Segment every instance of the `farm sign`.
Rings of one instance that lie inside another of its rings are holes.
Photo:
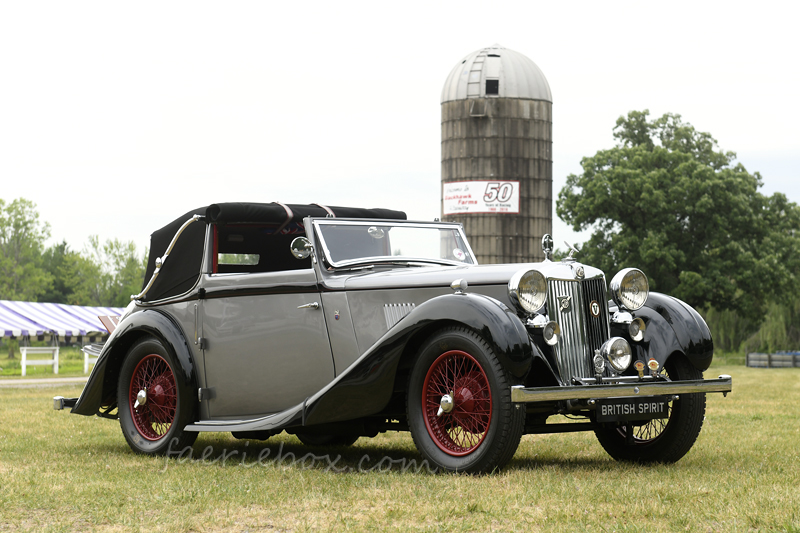
[[[520,181],[463,181],[461,182],[449,182],[443,184],[443,215],[490,213],[504,214],[519,214],[519,201]]]

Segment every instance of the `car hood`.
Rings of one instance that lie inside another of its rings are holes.
[[[470,286],[505,285],[514,274],[521,270],[537,269],[549,278],[571,280],[576,278],[574,273],[578,267],[583,267],[585,278],[603,277],[603,272],[598,269],[575,262],[556,262],[547,261],[539,263],[528,263],[485,265],[407,267],[375,270],[336,274],[327,279],[325,284],[332,288],[353,290],[428,287],[449,287],[452,282],[458,279],[465,279]]]

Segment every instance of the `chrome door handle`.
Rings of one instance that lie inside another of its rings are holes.
[[[299,309],[319,309],[319,303],[317,302],[312,302],[307,304],[306,304],[296,307]]]

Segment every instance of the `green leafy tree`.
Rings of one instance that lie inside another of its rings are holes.
[[[50,235],[49,225],[40,221],[34,202],[19,197],[8,204],[0,198],[0,299],[35,301],[52,287],[53,277],[42,267],[42,253],[45,241]]]
[[[593,228],[594,232],[581,249],[580,259],[612,273],[629,266],[639,267],[648,275],[652,290],[669,293],[695,306],[735,311],[752,321],[759,322],[768,300],[787,301],[796,294],[797,274],[800,270],[800,209],[779,193],[767,197],[758,192],[763,183],[758,173],[749,174],[743,165],[735,163],[735,153],[721,151],[709,133],[699,132],[678,115],[666,114],[652,121],[646,110],[632,112],[618,119],[614,132],[618,145],[581,160],[583,174],[569,176],[557,199],[557,215],[578,231]]]
[[[59,276],[67,290],[67,303],[73,305],[97,306],[105,304],[105,286],[106,282],[101,263],[96,262],[93,256],[70,251],[65,257],[59,272]]]
[[[102,245],[97,236],[90,236],[88,244],[82,254],[70,252],[65,257],[64,264],[60,271],[60,276],[68,290],[67,302],[76,305],[109,306],[125,307],[130,300],[130,295],[140,291],[145,270],[145,258],[137,256],[135,244],[131,241],[126,243],[113,238]]]
[[[53,279],[53,283],[48,290],[39,297],[39,301],[57,303],[67,303],[68,289],[61,275],[63,269],[68,255],[72,253],[69,249],[67,242],[65,240],[60,243],[54,245],[47,248],[42,255],[42,266],[44,270],[50,274]]]
[[[124,307],[130,302],[130,295],[140,293],[146,267],[146,256],[138,257],[134,241],[124,243],[115,239],[106,242],[103,248],[110,277],[108,287],[108,299],[109,305]]]

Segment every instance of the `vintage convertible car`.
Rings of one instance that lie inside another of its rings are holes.
[[[160,455],[192,444],[200,431],[230,432],[237,438],[264,439],[285,430],[309,445],[351,445],[357,438],[387,431],[410,431],[420,454],[434,466],[448,471],[491,472],[511,460],[524,433],[593,431],[612,458],[647,462],[675,462],[690,450],[700,432],[705,412],[705,393],[732,391],[730,375],[704,381],[702,373],[711,363],[714,345],[704,320],[683,301],[649,291],[646,275],[631,267],[616,274],[607,288],[605,273],[569,257],[554,263],[550,236],[542,239],[547,261],[528,264],[478,265],[460,224],[410,221],[399,211],[302,205],[226,203],[191,211],[153,234],[145,282],[102,348],[96,366],[79,398],[55,397],[55,408],[72,407],[72,413],[118,418],[126,440],[135,452]]]

